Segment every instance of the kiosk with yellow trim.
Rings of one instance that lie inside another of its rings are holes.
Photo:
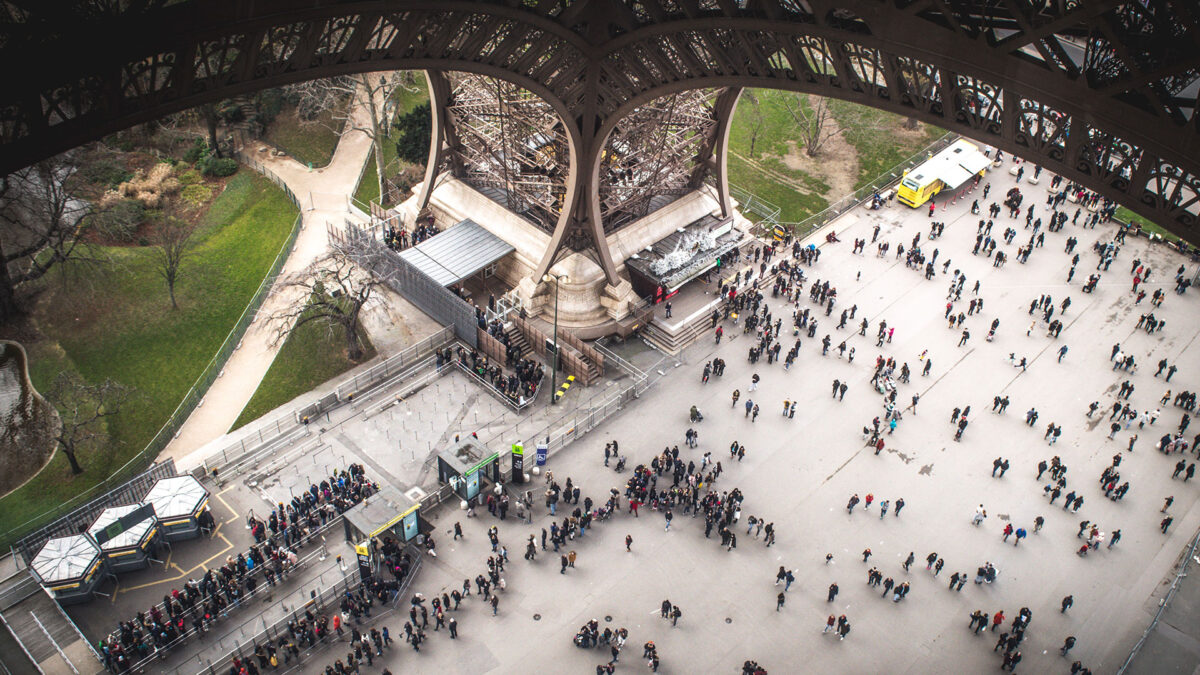
[[[102,511],[88,531],[99,546],[110,569],[113,573],[145,569],[153,558],[159,539],[160,529],[153,507],[145,504],[108,507]]]
[[[88,535],[82,534],[48,540],[29,565],[31,570],[43,587],[47,589],[59,603],[66,605],[88,602],[93,598],[96,587],[108,574],[107,565],[100,548]]]
[[[197,479],[189,475],[159,479],[142,501],[153,506],[160,526],[162,535],[166,541],[175,541],[196,538],[200,536],[202,522],[211,522],[211,516],[208,512],[209,492]]]
[[[343,522],[346,540],[354,544],[358,560],[360,573],[365,579],[371,574],[378,563],[376,552],[378,542],[392,539],[400,545],[417,540],[432,529],[432,525],[422,519],[420,515],[421,504],[389,485],[383,485],[381,489],[344,513]]]

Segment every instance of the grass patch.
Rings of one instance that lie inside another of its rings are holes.
[[[865,106],[835,99],[829,99],[831,113],[844,130],[843,135],[846,141],[856,149],[859,163],[859,172],[855,185],[856,189],[868,184],[944,134],[945,130],[923,123],[914,131],[903,130],[904,117]]]
[[[312,121],[304,121],[299,118],[296,107],[291,105],[285,106],[267,128],[264,140],[278,147],[303,164],[309,164],[315,168],[324,167],[330,162],[337,144],[339,134],[336,130],[341,128],[342,122],[334,117],[342,115],[346,104],[342,104],[337,107],[325,111]]]
[[[176,289],[180,308],[172,311],[165,284],[157,272],[151,248],[102,246],[98,252],[113,261],[107,266],[50,275],[31,319],[44,338],[28,346],[33,384],[43,392],[60,370],[75,369],[91,384],[110,378],[135,389],[129,403],[109,423],[107,440],[79,456],[85,472],[74,477],[60,454],[28,485],[0,500],[0,522],[13,528],[101,482],[142,449],[160,429],[213,355],[245,308],[291,230],[297,210],[280,189],[251,171],[240,171],[200,218],[194,255],[185,264]]]
[[[735,156],[730,156],[729,161],[729,174],[731,182],[745,189],[755,196],[779,206],[781,210],[778,220],[782,222],[797,222],[823,210],[828,207],[828,202],[819,195],[802,193],[780,183],[775,179]]]
[[[784,156],[790,151],[788,141],[798,141],[799,137],[795,130],[795,122],[784,103],[796,97],[792,92],[764,89],[750,89],[745,92],[739,100],[730,129],[729,150],[756,159],[769,155]],[[750,147],[752,138],[754,142],[753,153]],[[753,100],[758,100],[758,106],[754,105]],[[757,126],[758,134],[753,133]]]
[[[360,328],[359,334],[364,348],[363,359],[357,362],[351,360],[346,356],[345,342],[340,328],[332,331],[318,320],[303,325],[290,333],[256,391],[231,428],[237,429],[340,374],[374,357],[376,353],[365,332]]]
[[[1123,223],[1135,222],[1139,224],[1142,230],[1159,235],[1168,241],[1173,242],[1180,241],[1180,237],[1168,231],[1155,223],[1148,220],[1136,213],[1122,206],[1118,206],[1115,211],[1114,215],[1114,219]]]

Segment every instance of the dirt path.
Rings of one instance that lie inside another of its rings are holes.
[[[834,133],[826,140],[817,157],[810,157],[796,141],[789,141],[790,152],[781,159],[789,169],[798,170],[819,178],[830,187],[822,196],[831,203],[853,192],[857,181],[859,166],[857,149],[845,139],[835,118],[831,115],[826,120],[827,129],[837,129],[839,133]]]
[[[777,155],[766,155],[770,157],[778,157],[788,169],[802,172],[826,184],[829,188],[823,192],[816,192],[802,180],[766,166],[761,160],[754,159],[733,150],[729,152],[771,179],[800,193],[820,196],[829,203],[853,193],[859,170],[857,151],[841,134],[836,120],[831,114],[825,121],[826,127],[825,132],[831,134],[824,143],[817,157],[810,157],[797,140],[788,140],[789,152],[781,157]]]

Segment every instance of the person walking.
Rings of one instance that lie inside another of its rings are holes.
[[[1068,653],[1074,646],[1076,642],[1076,638],[1073,636],[1068,636],[1064,641],[1064,643],[1060,651],[1061,656],[1066,657]]]
[[[632,536],[628,533],[625,539],[626,551],[631,553],[631,547],[633,540]]]
[[[1061,604],[1061,608],[1060,613],[1066,614],[1064,613],[1073,606],[1073,595],[1067,595],[1062,599]]]
[[[786,600],[786,596],[784,592],[780,592],[777,596],[777,602],[776,611],[778,612],[785,604]]]
[[[839,591],[838,584],[835,582],[829,586],[828,593],[827,602],[833,602]],[[780,595],[782,596],[782,592]]]

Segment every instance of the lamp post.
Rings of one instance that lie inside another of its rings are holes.
[[[554,323],[553,330],[553,345],[554,353],[552,367],[552,376],[551,401],[552,405],[557,404],[557,398],[556,394],[557,386],[557,372],[559,357],[559,351],[557,339],[559,284],[566,275],[553,275],[548,273],[543,276],[543,281],[548,283],[552,280],[554,281],[555,297]]]

